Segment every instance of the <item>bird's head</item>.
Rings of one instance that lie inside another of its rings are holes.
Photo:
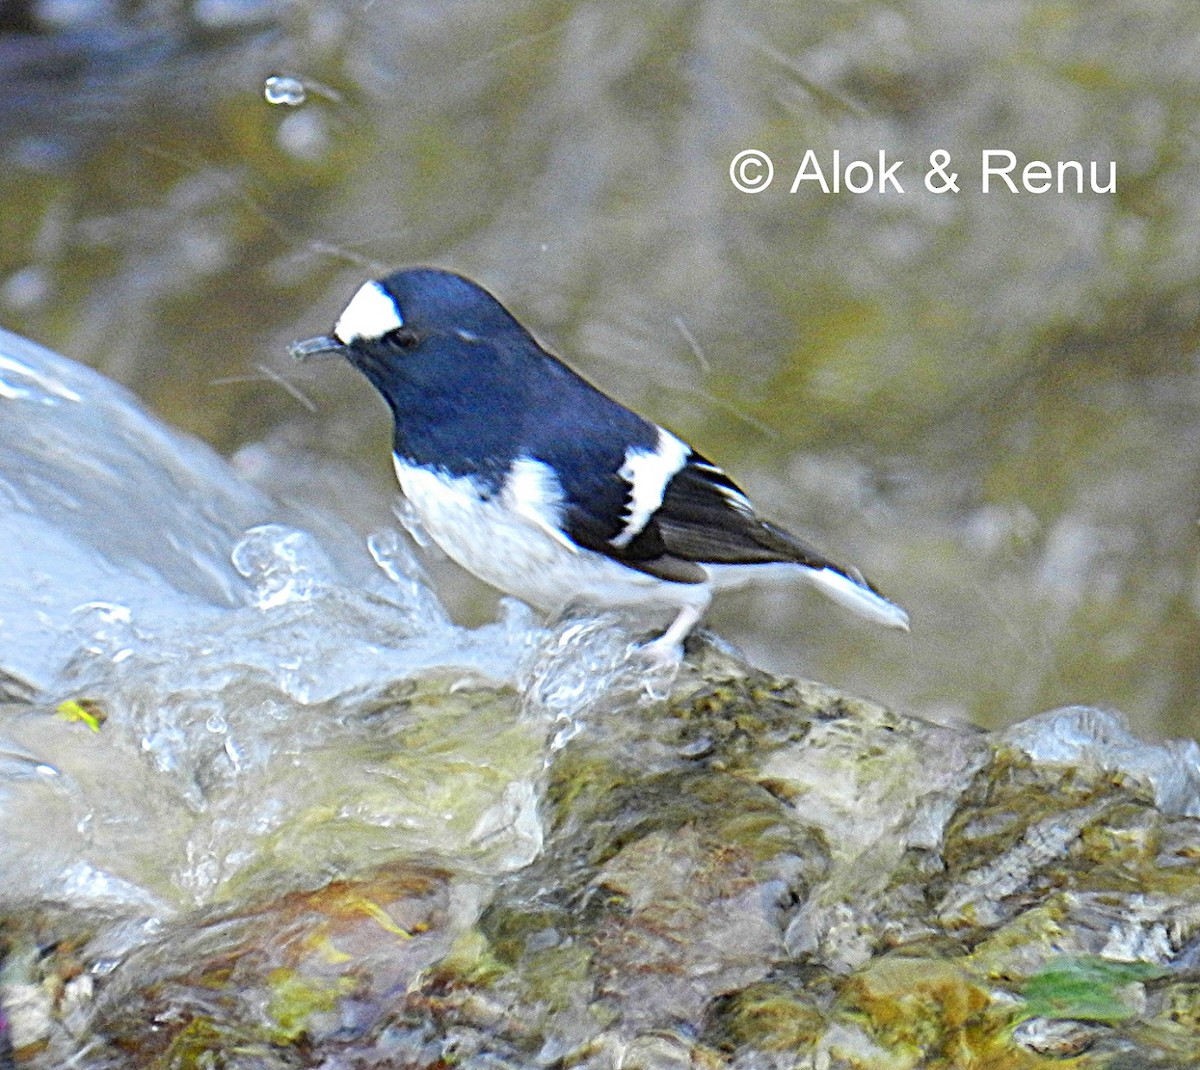
[[[289,353],[298,360],[341,355],[373,379],[381,373],[403,374],[403,364],[419,355],[430,343],[454,338],[460,343],[493,342],[525,333],[518,323],[492,295],[472,281],[454,273],[434,268],[409,268],[363,284],[341,312],[331,334],[298,341],[289,346]]]

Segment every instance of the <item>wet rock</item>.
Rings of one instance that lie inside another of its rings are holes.
[[[544,849],[529,866],[498,881],[407,865],[228,911],[181,917],[101,969],[104,925],[75,943],[70,970],[95,976],[90,1010],[69,1045],[48,1023],[30,1064],[48,1066],[78,1045],[89,1051],[81,1065],[176,1066],[200,1066],[220,1052],[227,1065],[522,1066],[561,1063],[587,1067],[660,1066],[1034,1067],[1041,1058],[1074,1058],[1079,1067],[1106,1066],[1119,1055],[1182,1068],[1200,1055],[1191,969],[1200,921],[1197,820],[1162,814],[1144,786],[1106,771],[1034,762],[995,738],[925,724],[813,685],[772,679],[699,640],[670,700],[610,712],[602,726],[588,724],[551,757],[543,786]],[[827,741],[836,736],[841,814],[827,804],[836,786]],[[714,742],[711,754],[697,758],[687,746],[699,733]],[[932,795],[949,803],[936,824],[921,803]],[[913,751],[923,755],[925,776],[913,773]],[[61,993],[44,975],[26,982]],[[64,1014],[61,994],[46,1022]],[[885,725],[895,750],[878,745]]]

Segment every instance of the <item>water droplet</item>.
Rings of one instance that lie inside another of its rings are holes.
[[[280,104],[293,107],[302,105],[307,100],[307,92],[303,82],[296,77],[283,75],[274,75],[267,78],[264,84],[264,95],[267,102],[274,105]]]

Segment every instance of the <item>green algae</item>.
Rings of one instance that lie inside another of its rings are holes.
[[[1131,987],[1165,976],[1163,968],[1144,962],[1124,962],[1093,956],[1079,956],[1048,961],[1021,985],[1018,993],[1024,1002],[1021,1017],[1065,1018],[1113,1024],[1129,1021],[1139,1015],[1140,1009],[1129,991]]]

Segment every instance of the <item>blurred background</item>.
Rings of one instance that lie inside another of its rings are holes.
[[[919,715],[997,725],[1077,701],[1124,711],[1143,734],[1195,735],[1200,728],[1200,365],[1200,11],[1191,0],[1041,0],[757,3],[413,2],[406,0],[5,0],[0,14],[0,323],[122,381],[167,421],[210,442],[256,482],[290,501],[339,512],[363,534],[394,523],[388,417],[372,388],[349,368],[290,364],[285,343],[326,329],[363,279],[397,266],[429,262],[471,275],[495,292],[549,346],[604,389],[673,429],[726,467],[769,516],[862,570],[912,614],[911,636],[880,632],[800,587],[739,592],[720,599],[711,624],[766,668],[841,685]],[[1019,160],[1116,162],[1117,193],[981,193],[981,150],[1009,149]],[[902,160],[903,195],[787,191],[808,148],[821,159]],[[446,564],[435,571],[459,620],[491,620],[496,597]],[[775,183],[754,195],[730,183],[730,159],[750,147],[775,159]],[[929,194],[921,181],[933,150],[949,151],[961,193]]]

